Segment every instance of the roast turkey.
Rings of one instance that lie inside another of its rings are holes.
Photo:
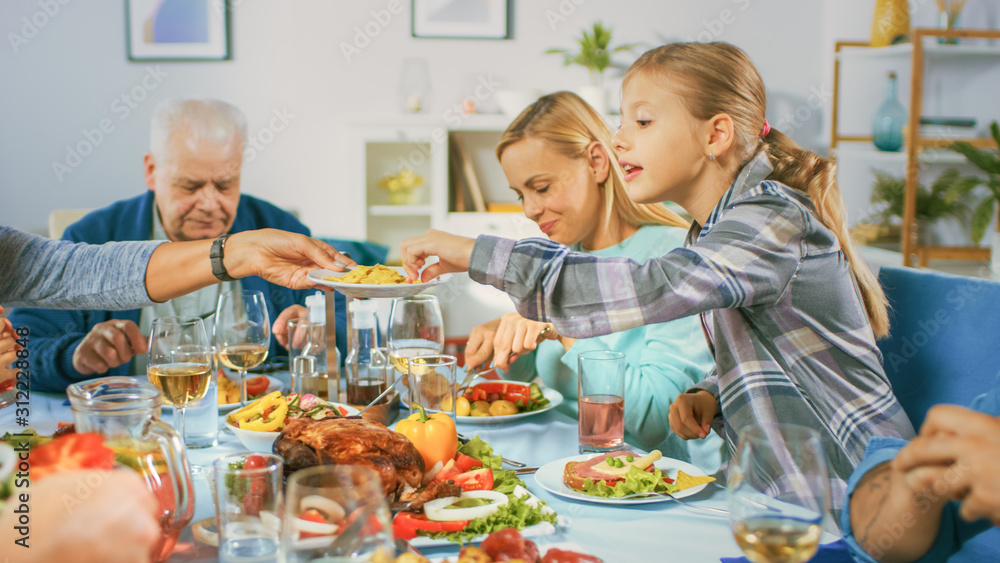
[[[423,459],[414,445],[405,437],[376,422],[357,418],[327,418],[319,421],[304,417],[289,420],[273,446],[273,452],[284,458],[284,470],[286,475],[303,468],[324,464],[337,464],[358,465],[372,468],[380,475],[385,495],[394,498],[403,491],[420,487],[425,471]]]

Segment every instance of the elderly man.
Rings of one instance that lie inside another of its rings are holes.
[[[148,192],[95,211],[67,228],[63,239],[96,244],[117,240],[155,240],[192,241],[268,227],[309,235],[309,229],[289,213],[265,201],[240,193],[240,174],[247,127],[242,112],[230,104],[215,100],[175,99],[162,102],[153,113],[150,150],[144,157],[145,180]],[[15,308],[10,317],[14,327],[29,327],[33,370],[32,386],[34,390],[63,391],[69,383],[104,375],[131,375],[144,373],[147,337],[153,318],[172,315],[203,316],[213,313],[220,293],[237,289],[259,290],[264,293],[270,318],[282,328],[288,319],[304,316],[303,300],[310,291],[289,289],[269,283],[257,276],[235,281],[227,281],[151,307],[121,311],[62,311]],[[338,295],[338,348],[346,343],[343,298]],[[285,354],[272,340],[270,355]],[[284,336],[279,328],[276,337]]]

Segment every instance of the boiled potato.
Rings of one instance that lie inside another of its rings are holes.
[[[395,563],[427,563],[430,561],[425,557],[419,555],[411,553],[403,553],[397,557]]]
[[[461,548],[458,563],[492,563],[492,558],[482,548],[471,546]]]
[[[496,400],[491,403],[488,411],[491,416],[501,416],[517,414],[518,412],[518,407],[512,402],[505,400]]]
[[[451,411],[453,406],[453,398],[451,393],[446,393],[440,402],[440,410],[445,411]]]
[[[456,416],[470,416],[471,410],[471,406],[469,400],[463,396],[459,396],[456,403]]]
[[[470,416],[491,416],[489,411],[490,405],[488,402],[481,400],[473,402],[470,406]]]
[[[429,404],[439,404],[444,396],[448,393],[450,385],[448,379],[444,376],[436,372],[430,372],[420,376],[420,393]]]

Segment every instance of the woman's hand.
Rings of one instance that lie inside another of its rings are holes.
[[[326,243],[303,235],[274,229],[263,229],[237,233],[230,236],[226,243],[224,257],[226,269],[232,277],[239,278],[256,275],[272,283],[295,289],[305,289],[317,286],[306,277],[309,272],[318,269],[328,269],[342,272],[342,267],[334,265],[334,260],[349,265],[357,264]]]
[[[539,341],[539,336],[545,328],[550,329],[542,339],[554,339],[558,338],[554,328],[550,323],[544,323],[527,319],[516,313],[507,313],[502,316],[493,341],[494,364],[498,369],[508,370],[512,362],[518,357],[536,349]]]
[[[480,367],[490,361],[493,356],[493,341],[501,321],[502,320],[498,318],[477,326],[472,329],[464,351],[465,363],[467,367],[472,368],[478,371]]]
[[[970,522],[984,517],[1000,527],[1000,481],[997,477],[997,469],[1000,465],[1000,418],[952,405],[939,405],[930,409],[918,436],[902,449],[894,462],[895,468],[906,473],[906,481],[913,490],[929,490],[948,499],[961,501],[960,515]]]
[[[702,390],[695,393],[683,393],[671,404],[669,412],[669,423],[672,431],[678,436],[686,440],[697,438],[702,439],[706,438],[711,431],[711,424],[718,410],[718,399],[709,392]]]
[[[401,247],[401,255],[403,266],[407,273],[407,277],[412,280],[419,279],[426,281],[444,273],[467,271],[473,248],[475,244],[475,239],[450,234],[435,230],[430,230],[423,235],[402,240]],[[426,267],[422,273],[417,274],[425,265],[428,258],[437,256],[439,261]]]

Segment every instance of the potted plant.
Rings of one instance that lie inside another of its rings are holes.
[[[603,75],[605,70],[612,65],[611,55],[615,53],[634,49],[639,44],[628,44],[610,48],[612,30],[599,22],[594,23],[591,30],[584,29],[581,36],[576,39],[578,50],[572,51],[568,49],[554,48],[546,50],[545,54],[559,54],[563,56],[563,62],[566,67],[575,64],[587,68],[590,73],[591,79],[590,86],[580,88],[579,92],[580,96],[598,111],[603,113],[607,113],[607,102],[603,84]]]
[[[964,220],[969,215],[969,208],[961,198],[948,196],[959,179],[959,170],[949,169],[941,174],[929,188],[918,183],[915,219],[917,226],[918,244],[930,244],[934,242],[931,227],[938,220],[949,217]],[[872,169],[876,179],[872,189],[871,202],[877,211],[868,217],[885,226],[889,225],[894,218],[902,218],[905,181],[904,177],[896,177],[882,171]]]
[[[966,142],[955,142],[947,148],[964,155],[968,161],[979,169],[985,174],[985,178],[973,176],[958,179],[948,192],[947,197],[953,201],[968,194],[978,186],[985,185],[989,190],[988,195],[976,207],[973,213],[971,223],[971,235],[974,242],[980,243],[993,220],[995,208],[1000,199],[1000,151],[996,150],[980,150]],[[1000,126],[995,121],[990,124],[990,130],[994,141],[1000,150]],[[1000,238],[994,235],[994,249],[999,248]],[[1000,252],[994,252],[994,261]]]

